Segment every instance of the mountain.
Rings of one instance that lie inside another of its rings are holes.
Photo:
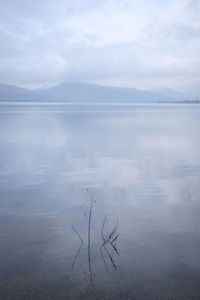
[[[198,99],[198,97],[194,95],[187,93],[185,93],[178,91],[167,88],[162,87],[160,88],[156,88],[149,90],[148,91],[152,92],[158,95],[163,96],[169,97],[171,100],[180,101],[190,100],[194,100]]]
[[[158,95],[148,91],[145,91],[133,88],[108,87],[91,84],[81,83],[65,82],[56,86],[37,92],[37,99],[42,100],[52,101],[85,102],[146,102],[169,101],[168,97]]]
[[[7,101],[7,100],[11,101],[22,100],[26,99],[26,97],[31,95],[31,91],[30,91],[26,89],[22,88],[12,85],[10,85],[0,84],[0,101]]]
[[[109,87],[92,84],[68,82],[65,82],[50,88],[41,89],[33,91],[17,87],[18,86],[6,85],[0,84],[0,101],[48,101],[57,102],[61,101],[72,102],[101,102],[105,103],[112,102],[167,102],[183,100],[191,100],[182,93],[176,92],[169,89],[155,90],[141,90],[133,88],[129,88]]]

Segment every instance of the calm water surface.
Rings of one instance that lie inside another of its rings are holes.
[[[33,104],[29,105],[0,103],[0,299],[169,299],[200,299],[200,131],[200,106],[185,104],[107,105]]]

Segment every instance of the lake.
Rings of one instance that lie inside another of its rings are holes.
[[[85,104],[43,103],[2,103],[0,105],[0,281],[0,299],[46,299],[200,299],[200,105],[190,104]]]

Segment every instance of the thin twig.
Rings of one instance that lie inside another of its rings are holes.
[[[79,254],[81,250],[83,244],[82,242],[76,254],[72,263],[72,270],[74,266],[74,265]]]
[[[103,254],[102,247],[103,247],[105,246],[101,246],[100,249],[101,256],[106,270],[108,274],[108,268]]]
[[[105,215],[102,225],[101,234],[103,242],[105,243],[105,239],[106,240],[104,236],[104,229],[107,217],[107,215]]]
[[[109,243],[117,254],[119,255],[119,253],[115,245],[113,245],[110,241]]]
[[[110,241],[112,239],[116,232],[117,231],[118,221],[117,222],[113,229],[110,233],[107,239],[103,238],[103,242],[104,240],[103,246],[107,244],[106,243]]]
[[[72,226],[71,224],[72,228],[79,238],[82,244],[83,244],[83,241],[80,235],[76,229],[73,225]]]
[[[115,241],[116,241],[119,235],[119,232],[116,237],[109,243],[113,244],[114,242]]]
[[[92,196],[91,201],[89,213],[88,226],[88,265],[89,269],[90,279],[92,285],[94,284],[93,281],[92,271],[91,266],[91,219],[92,215],[93,201],[94,201]]]
[[[73,225],[72,224],[72,228],[80,240],[81,244],[77,252],[76,253],[76,254],[72,263],[72,270],[74,266],[74,265],[79,254],[81,250],[83,243],[83,241],[79,233]]]
[[[105,247],[107,246],[103,246],[108,255],[109,258],[115,270],[117,270],[117,266],[115,265],[114,261],[107,248]]]

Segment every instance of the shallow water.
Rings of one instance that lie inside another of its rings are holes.
[[[200,299],[200,293],[200,154],[200,106],[187,104],[99,105],[34,103],[29,105],[0,103],[0,291],[1,299]],[[90,241],[88,245],[88,234]]]

